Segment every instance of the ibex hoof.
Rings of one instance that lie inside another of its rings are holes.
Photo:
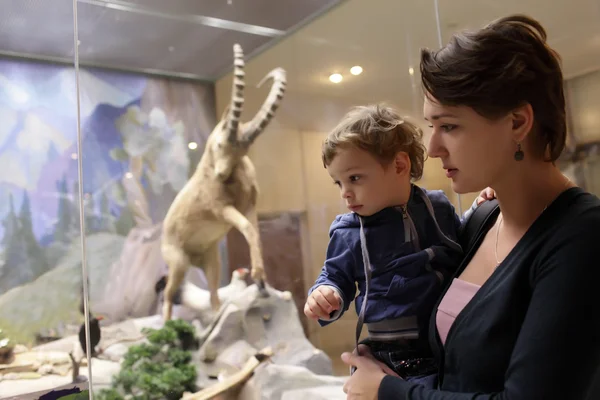
[[[259,292],[260,296],[265,298],[270,296],[269,293],[266,288],[265,281],[263,280],[257,280],[256,282]]]

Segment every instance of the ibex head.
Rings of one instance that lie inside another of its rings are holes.
[[[225,111],[224,116],[212,132],[207,142],[207,151],[211,151],[215,177],[222,181],[228,180],[235,166],[244,155],[246,155],[251,144],[264,130],[273,117],[285,92],[286,84],[286,75],[285,70],[278,68],[271,71],[258,85],[259,88],[267,79],[273,78],[273,84],[267,97],[260,109],[251,121],[240,126],[240,117],[243,110],[245,81],[243,53],[240,44],[235,44],[233,48],[234,52],[234,64],[232,94],[231,102]]]

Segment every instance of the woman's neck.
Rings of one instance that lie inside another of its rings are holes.
[[[512,172],[504,182],[497,183],[493,189],[495,190],[505,226],[515,230],[526,230],[563,191],[573,186],[572,182],[560,172],[560,170],[550,163],[533,163]]]

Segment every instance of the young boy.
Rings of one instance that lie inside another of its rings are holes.
[[[442,191],[425,191],[410,182],[422,177],[426,149],[422,143],[422,131],[415,125],[403,119],[390,108],[381,106],[354,107],[329,134],[323,145],[322,158],[325,167],[337,186],[350,212],[336,217],[329,230],[330,239],[324,266],[309,294],[304,310],[307,316],[325,326],[340,318],[354,299],[359,318],[358,337],[363,320],[370,336],[363,343],[368,345],[373,355],[406,380],[434,374],[437,370],[427,340],[429,320],[433,307],[449,277],[458,267],[463,257],[462,249],[457,243],[460,221],[452,205]],[[356,297],[356,282],[360,291]]]

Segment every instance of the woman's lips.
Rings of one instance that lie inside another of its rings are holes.
[[[446,171],[446,175],[448,178],[452,178],[453,177],[458,173],[458,169],[451,168],[447,168]]]

